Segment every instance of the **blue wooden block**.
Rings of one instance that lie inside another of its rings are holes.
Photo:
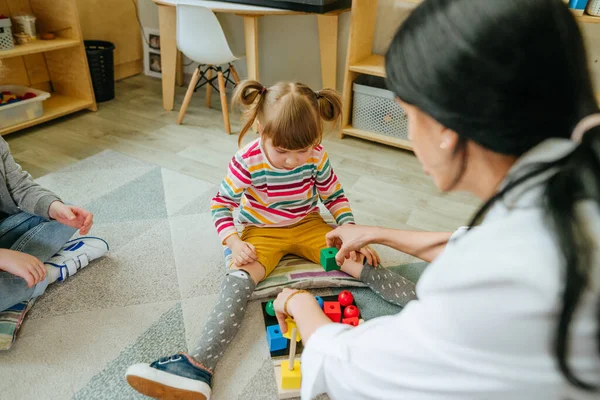
[[[273,325],[267,327],[266,336],[270,351],[275,351],[282,350],[286,348],[288,343],[288,339],[284,338],[281,331],[279,325]]]

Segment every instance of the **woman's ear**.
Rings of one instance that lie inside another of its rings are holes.
[[[445,150],[449,150],[454,151],[454,150],[458,144],[459,138],[458,134],[454,131],[446,127],[442,127],[439,137],[440,137],[440,141],[439,145],[440,149]]]

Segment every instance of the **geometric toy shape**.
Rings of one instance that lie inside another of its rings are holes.
[[[284,338],[291,340],[291,336],[293,329],[296,329],[296,342],[299,342],[301,339],[299,331],[295,322],[293,319],[288,317],[286,320],[288,330],[283,335]]]
[[[281,362],[281,389],[299,389],[301,386],[301,382],[302,378],[301,371],[300,360],[294,360],[292,370],[289,369],[290,365],[289,360],[285,360]]]
[[[342,316],[340,304],[339,302],[324,302],[324,307],[323,311],[332,321],[337,323],[341,322],[341,316]]]
[[[288,341],[282,334],[279,325],[274,325],[267,327],[266,334],[266,338],[271,352],[285,349],[287,347]]]
[[[348,306],[352,304],[354,300],[353,296],[351,292],[347,290],[343,290],[343,291],[339,293],[338,298],[340,305],[344,307]]]
[[[355,317],[351,318],[344,318],[342,321],[343,324],[345,324],[353,326],[358,326],[359,324],[359,318]]]
[[[345,307],[343,312],[344,318],[352,318],[356,317],[357,319],[360,315],[360,313],[359,308],[353,305],[348,305],[350,306]]]
[[[336,262],[335,257],[338,251],[334,246],[330,248],[324,248],[320,250],[320,263],[326,272],[327,271],[340,270],[340,266],[338,266]]]
[[[315,296],[315,298],[317,301],[321,309],[323,309],[324,305],[324,302],[322,298],[318,296]]]
[[[273,302],[275,301],[271,300],[269,301],[268,301],[265,307],[265,310],[267,314],[271,316],[275,316],[276,315],[274,309]]]

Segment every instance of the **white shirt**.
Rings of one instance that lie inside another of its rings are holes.
[[[562,400],[570,387],[559,371],[551,349],[562,302],[563,268],[555,241],[543,218],[544,209],[540,204],[542,184],[552,174],[546,174],[511,192],[493,206],[481,225],[449,242],[442,254],[426,269],[417,285],[418,300],[410,303],[397,315],[375,318],[355,328],[332,323],[318,329],[308,341],[302,356],[302,400],[308,400],[326,391],[332,399],[412,399],[443,400],[485,399],[512,400],[519,399]],[[594,384],[600,384],[600,356],[595,336],[599,329],[595,318],[600,292],[600,258],[595,257],[591,289],[585,293],[571,328],[571,365],[579,378]],[[522,167],[531,162],[556,159],[574,148],[569,140],[553,139],[541,144],[518,161],[509,173],[507,180],[523,171]],[[595,235],[600,243],[600,217],[595,206],[585,211]],[[583,398],[578,392],[569,399]],[[599,398],[600,394],[592,394],[589,398]]]

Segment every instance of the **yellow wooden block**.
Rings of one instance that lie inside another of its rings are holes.
[[[291,340],[291,333],[294,328],[296,328],[296,332],[297,332],[296,336],[296,340],[298,343],[301,339],[299,331],[295,322],[293,319],[288,317],[286,320],[287,325],[288,329],[286,333],[283,334],[283,338],[284,337],[290,340]]]
[[[301,371],[300,360],[295,360],[293,370],[289,371],[289,360],[281,361],[281,389],[299,389],[301,386],[301,382],[302,378]]]
[[[4,101],[14,100],[17,99],[17,96],[13,94],[7,94],[9,95],[4,95],[3,98]]]

